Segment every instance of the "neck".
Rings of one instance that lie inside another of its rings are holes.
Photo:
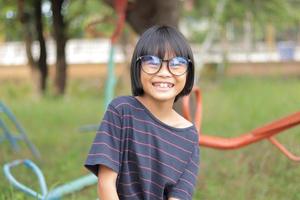
[[[145,94],[142,96],[135,97],[139,100],[139,101],[145,105],[151,112],[153,114],[160,119],[164,119],[168,117],[173,111],[173,105],[174,99],[167,100],[163,101],[159,101],[150,97]]]

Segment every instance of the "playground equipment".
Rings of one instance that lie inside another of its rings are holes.
[[[115,29],[113,33],[110,38],[110,46],[109,55],[108,66],[108,71],[105,90],[105,99],[104,103],[106,107],[112,99],[114,95],[114,90],[116,81],[115,78],[115,74],[114,70],[115,66],[114,59],[116,42],[117,42],[123,29],[125,22],[125,13],[127,6],[127,0],[114,0],[114,8],[116,12],[117,16],[117,17],[116,21],[111,22],[115,25]],[[103,22],[102,20],[98,21],[92,22],[87,26],[87,31],[93,32],[93,33],[97,32],[99,34],[96,30],[95,32],[94,26],[98,24],[99,23]]]
[[[70,193],[80,190],[83,188],[97,183],[97,177],[92,174],[84,176],[75,180],[53,189],[49,193],[48,191],[45,179],[42,172],[37,165],[35,165],[32,161],[28,160],[16,160],[12,162],[5,164],[3,168],[5,176],[12,185],[18,189],[31,196],[35,197],[40,200],[53,200],[58,199],[63,196]],[[15,150],[19,150],[19,146],[17,144],[17,140],[24,140],[29,147],[35,157],[39,159],[41,158],[39,152],[31,142],[29,141],[23,128],[16,118],[7,106],[4,105],[4,103],[0,102],[0,114],[3,113],[7,115],[7,116],[17,129],[19,136],[13,136],[12,132],[4,122],[1,117],[4,115],[0,115],[0,128],[2,129],[5,137],[3,138],[8,140],[12,145]],[[38,178],[41,191],[41,194],[27,187],[15,179],[11,172],[11,168],[13,168],[22,164],[23,164],[28,168],[33,171]]]
[[[285,155],[290,159],[294,161],[300,161],[300,157],[293,154],[282,145],[274,136],[285,130],[286,130],[300,124],[300,111],[267,124],[242,135],[234,138],[225,138],[221,137],[211,136],[204,134],[199,135],[199,145],[212,148],[224,150],[241,148],[245,146],[262,140],[267,139],[281,151]],[[202,101],[200,89],[194,87],[192,92],[196,98],[196,102],[195,115],[193,120],[190,112],[190,100],[191,95],[184,97],[182,106],[183,110],[183,114],[185,118],[194,122],[199,134],[201,132],[202,110]]]
[[[2,137],[0,134],[0,143],[6,140],[10,143],[14,151],[18,152],[19,150],[20,152],[20,148],[18,144],[18,140],[23,140],[26,144],[32,153],[36,158],[40,159],[40,154],[39,152],[34,145],[30,141],[27,136],[25,130],[17,120],[13,113],[10,110],[4,103],[0,101],[0,131],[1,129],[3,133]],[[4,120],[5,116],[13,125],[16,130],[16,132],[12,131]]]
[[[55,188],[48,192],[48,190],[46,182],[43,174],[39,167],[29,160],[16,160],[12,162],[5,164],[3,168],[5,176],[14,187],[33,197],[34,197],[39,200],[57,200],[61,198],[63,196],[73,192],[78,191],[86,187],[94,184],[97,183],[97,177],[92,174],[79,178],[73,181],[63,185]],[[39,193],[26,186],[15,179],[11,172],[11,169],[21,164],[33,171],[36,176],[37,176],[39,182],[40,190],[41,188],[41,193]]]

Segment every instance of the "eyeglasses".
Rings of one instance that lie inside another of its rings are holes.
[[[189,59],[187,59],[183,57],[175,57],[168,60],[164,60],[159,58],[159,57],[151,55],[146,55],[138,58],[137,58],[136,62],[141,61],[142,70],[146,73],[152,75],[157,73],[160,71],[163,62],[167,62],[167,67],[169,72],[174,75],[176,76],[180,76],[186,73],[188,68],[188,64],[192,61]]]

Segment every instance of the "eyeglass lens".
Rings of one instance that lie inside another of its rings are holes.
[[[163,60],[155,56],[146,55],[141,57],[142,67],[143,71],[149,74],[153,74],[157,73],[160,69],[162,64],[162,62],[168,62],[168,68],[170,72],[174,75],[181,75],[185,73],[187,71],[188,63],[187,59],[183,57],[175,57],[169,60]]]

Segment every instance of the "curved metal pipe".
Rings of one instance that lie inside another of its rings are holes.
[[[300,124],[300,112],[295,113],[274,121],[263,126],[255,129],[249,132],[233,138],[227,138],[202,134],[200,134],[201,127],[202,113],[202,102],[201,93],[198,88],[194,87],[192,91],[196,98],[196,110],[194,118],[194,122],[199,134],[199,145],[212,148],[226,150],[233,149],[237,149],[245,146],[262,140],[267,139],[279,149],[285,155],[290,159],[296,161],[300,161],[300,157],[295,155],[290,152],[280,143],[273,137],[283,131],[291,128],[295,126]],[[183,114],[186,119],[193,121],[190,113],[190,95],[183,98]]]

